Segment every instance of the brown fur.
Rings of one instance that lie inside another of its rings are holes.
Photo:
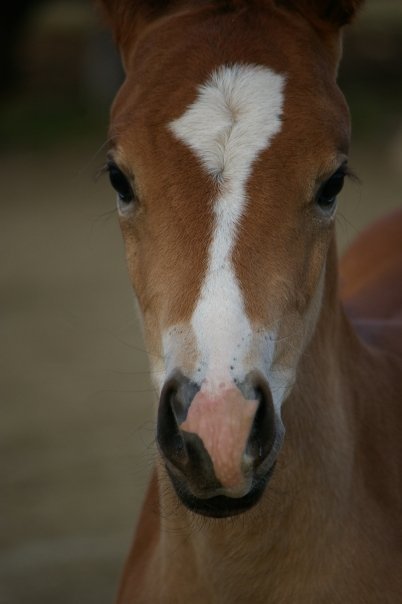
[[[341,295],[344,300],[349,314],[364,319],[377,319],[402,320],[402,289],[394,284],[402,283],[402,210],[398,210],[375,224],[360,236],[351,247],[343,258],[341,268]]]
[[[349,319],[340,303],[333,226],[324,227],[309,210],[317,183],[331,175],[347,152],[349,133],[347,108],[335,82],[340,50],[339,26],[349,20],[359,2],[298,2],[286,2],[261,1],[213,3],[207,2],[178,3],[163,14],[154,8],[158,3],[106,2],[125,61],[128,76],[113,106],[111,131],[120,165],[134,175],[140,201],[134,217],[121,220],[130,272],[144,317],[146,338],[153,353],[161,353],[161,329],[191,317],[206,266],[206,251],[211,237],[212,201],[217,191],[189,150],[171,137],[165,125],[179,116],[195,98],[196,88],[219,64],[239,62],[263,64],[288,75],[283,130],[257,161],[247,188],[250,205],[234,250],[235,271],[244,292],[248,315],[257,323],[269,325],[265,301],[272,301],[268,308],[285,308],[290,316],[303,314],[324,266],[325,285],[318,323],[299,364],[296,384],[283,409],[286,438],[273,476],[262,500],[250,511],[234,519],[207,520],[193,515],[178,502],[162,463],[158,462],[139,522],[136,539],[126,565],[117,602],[121,604],[145,603],[252,604],[396,604],[402,601],[402,376],[401,323],[402,263],[400,252],[402,214],[380,224],[355,244],[341,266],[341,289]]]

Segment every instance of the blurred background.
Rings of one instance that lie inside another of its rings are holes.
[[[21,0],[3,5],[0,27],[0,185],[0,344],[0,454],[1,474],[0,503],[0,604],[104,604],[112,602],[124,558],[127,551],[154,454],[153,399],[146,360],[127,274],[114,206],[114,197],[105,178],[95,179],[105,159],[104,147],[110,102],[123,76],[112,42],[89,0]],[[342,250],[368,222],[402,203],[402,3],[398,0],[369,0],[358,22],[346,35],[344,60],[339,79],[351,107],[353,122],[352,168],[361,179],[361,184],[348,183],[342,197],[337,227]]]

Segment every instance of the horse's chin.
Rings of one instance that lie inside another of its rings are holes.
[[[202,498],[193,495],[187,485],[167,468],[167,471],[177,495],[180,500],[185,507],[194,513],[213,518],[226,518],[238,515],[246,512],[252,508],[259,502],[274,471],[275,462],[265,475],[253,481],[252,485],[248,493],[240,497],[231,497],[223,495],[219,495]]]

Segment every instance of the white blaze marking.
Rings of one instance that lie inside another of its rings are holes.
[[[199,300],[192,316],[191,324],[196,336],[200,356],[201,378],[206,380],[207,389],[215,392],[218,387],[236,377],[241,380],[246,369],[245,357],[249,353],[253,331],[246,313],[242,293],[233,268],[232,253],[239,223],[244,213],[246,204],[246,186],[253,164],[261,152],[269,147],[272,139],[281,129],[281,115],[283,100],[284,77],[265,67],[257,66],[236,65],[217,69],[206,83],[200,87],[198,97],[180,118],[171,123],[170,127],[175,136],[193,150],[209,174],[220,183],[220,193],[214,204],[215,225],[209,255],[208,267]],[[274,349],[274,343],[269,351],[265,348],[265,370],[268,355],[272,364]]]

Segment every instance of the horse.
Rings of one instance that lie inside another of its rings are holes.
[[[117,603],[268,604],[395,604],[402,601],[402,211],[379,222],[357,240],[338,267],[335,233],[336,200],[349,173],[350,120],[347,104],[336,82],[344,29],[361,6],[356,0],[101,0],[122,58],[126,77],[112,105],[107,169],[113,186],[130,275],[140,309],[153,380],[159,399],[156,415],[156,461],[118,593]]]

